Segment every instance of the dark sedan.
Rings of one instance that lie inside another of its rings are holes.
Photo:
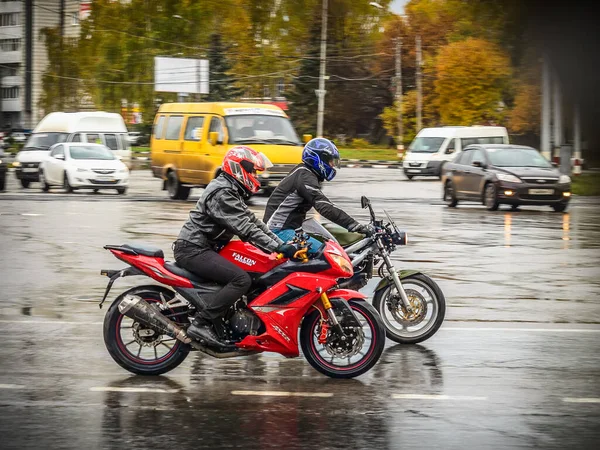
[[[443,198],[449,207],[455,207],[459,201],[473,201],[482,203],[490,210],[497,210],[500,204],[509,204],[515,209],[520,205],[548,205],[558,212],[566,211],[571,194],[571,181],[569,176],[563,175],[534,148],[514,145],[490,145],[471,145],[457,155],[453,161],[444,166],[443,182],[444,190]]]

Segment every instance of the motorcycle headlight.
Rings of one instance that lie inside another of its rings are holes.
[[[565,175],[561,175],[558,182],[561,184],[566,184],[571,182],[571,178],[569,176]]]
[[[509,174],[498,173],[497,175],[496,173],[497,178],[502,181],[515,183],[519,183],[523,182],[517,177],[513,175]]]
[[[328,252],[329,255],[333,262],[338,265],[340,269],[344,271],[346,273],[351,274],[353,273],[353,269],[349,261],[345,258],[344,257],[334,253],[330,252]]]

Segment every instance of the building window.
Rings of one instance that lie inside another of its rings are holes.
[[[16,26],[20,24],[19,18],[20,14],[21,13],[3,13],[5,14],[0,14],[0,26]]]
[[[14,99],[19,98],[19,89],[18,85],[13,87],[3,87],[2,90],[2,98],[5,99]]]
[[[80,21],[79,20],[79,14],[77,13],[73,13],[71,16],[71,24],[75,26],[78,25],[79,25]]]
[[[21,39],[19,38],[14,38],[12,39],[0,39],[0,51],[6,52],[15,51],[19,51],[21,48]]]

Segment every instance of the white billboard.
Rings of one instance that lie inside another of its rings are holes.
[[[155,65],[154,70],[155,76],[154,81],[155,87],[155,91],[160,92],[191,93],[209,94],[209,65],[208,60],[204,59],[181,58],[161,57],[155,57],[154,60]]]

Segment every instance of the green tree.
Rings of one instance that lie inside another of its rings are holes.
[[[213,33],[211,37],[210,47],[208,52],[210,89],[207,98],[210,101],[232,101],[237,99],[241,94],[241,90],[235,86],[232,78],[229,74],[231,67],[225,52],[220,33]]]
[[[468,38],[470,39],[449,44],[441,49],[437,61],[437,78],[435,82],[436,101],[441,120],[445,125],[467,125],[500,123],[504,120],[503,99],[508,89],[511,73],[511,69],[508,56],[496,45],[482,39]]]

